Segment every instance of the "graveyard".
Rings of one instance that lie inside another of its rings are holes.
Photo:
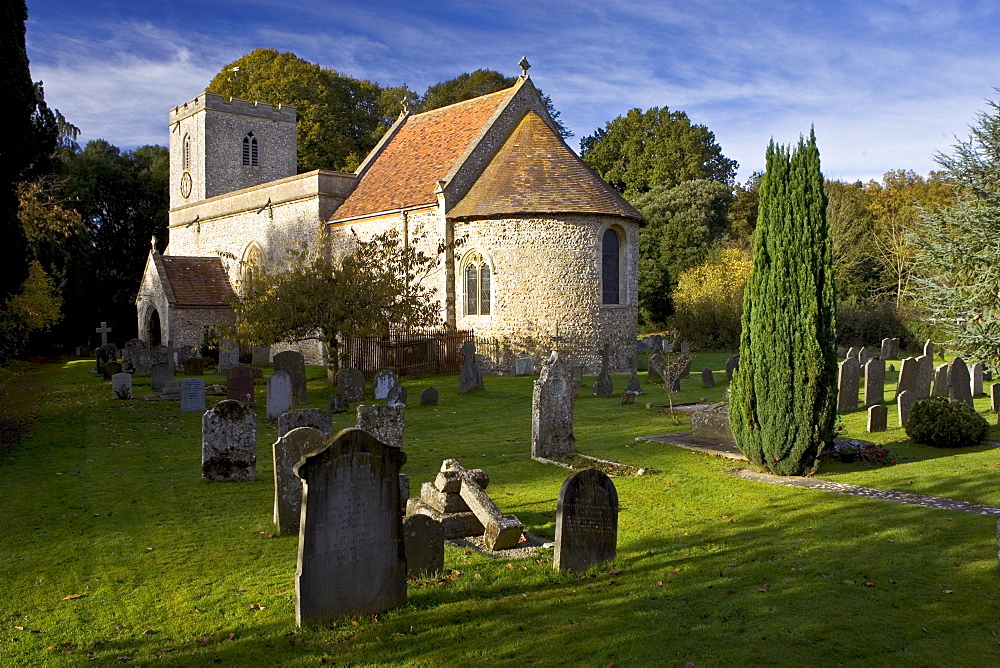
[[[181,411],[177,401],[148,401],[151,377],[134,377],[132,400],[115,399],[111,382],[92,373],[94,359],[14,364],[0,377],[3,408],[11,418],[34,420],[19,444],[4,446],[0,467],[6,522],[0,542],[4,665],[154,664],[195,665],[267,663],[286,665],[405,663],[452,665],[464,662],[657,665],[780,663],[992,664],[1000,661],[995,517],[757,482],[732,475],[748,464],[636,438],[690,430],[690,416],[646,408],[667,403],[665,390],[642,379],[642,394],[625,406],[618,399],[630,377],[614,374],[612,397],[593,396],[594,375],[585,377],[575,399],[574,430],[578,453],[647,470],[645,475],[611,476],[620,506],[616,554],[611,561],[572,573],[553,568],[553,549],[499,560],[468,548],[446,546],[442,571],[409,578],[405,605],[375,614],[347,615],[330,624],[296,625],[296,535],[282,535],[275,524],[272,445],[279,437],[279,423],[266,420],[266,382],[275,372],[269,367],[255,386],[256,479],[237,483],[206,481],[202,474],[202,412]],[[401,378],[407,393],[403,450],[412,498],[449,458],[489,474],[489,497],[544,542],[555,539],[557,498],[570,470],[531,460],[532,376],[484,376],[482,390],[459,393],[459,374]],[[881,443],[898,455],[895,467],[823,461],[815,478],[1000,506],[994,446],[941,450],[909,443],[894,414],[899,361],[886,377],[888,430],[868,434],[864,407],[841,415],[842,436]],[[706,389],[697,371],[672,395],[673,404],[722,399],[726,354],[693,354],[693,369],[712,368],[716,386]],[[326,409],[331,392],[321,367],[306,367],[307,408]],[[333,432],[355,425],[353,410],[330,415]],[[429,385],[440,393],[437,405],[422,406],[415,399]],[[979,396],[974,407],[995,425],[988,396]],[[226,382],[211,370],[202,378],[210,385]],[[993,426],[988,440],[1000,442],[1000,430]],[[208,407],[226,398],[209,394]],[[364,403],[373,405],[371,380]]]

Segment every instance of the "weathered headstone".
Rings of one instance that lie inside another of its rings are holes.
[[[344,394],[338,392],[338,393],[330,396],[328,400],[328,409],[331,414],[340,414],[348,412],[349,408],[349,403]]]
[[[926,340],[923,350],[923,355],[933,359],[934,353],[934,343],[930,340]]]
[[[914,357],[908,357],[901,361],[899,376],[897,382],[896,397],[903,391],[917,392],[918,378],[920,371],[920,362]]]
[[[950,394],[950,364],[942,364],[936,368],[933,389],[933,396],[941,396],[948,397]]]
[[[970,375],[971,391],[973,398],[983,394],[984,366],[981,362],[975,362],[970,369]]]
[[[250,367],[244,366],[234,366],[229,368],[226,372],[227,386],[226,384],[227,399],[242,402],[250,406],[255,406],[254,370]]]
[[[858,397],[858,393],[860,378],[860,368],[856,358],[849,356],[840,364],[839,372],[838,387],[837,412],[851,411],[857,409]]]
[[[200,357],[190,357],[185,359],[183,363],[184,375],[203,375],[204,371],[204,360]]]
[[[914,392],[910,390],[905,390],[897,396],[898,419],[900,427],[904,427],[908,421],[917,398]]]
[[[299,532],[302,497],[302,481],[293,471],[295,465],[307,455],[321,450],[329,442],[329,434],[324,434],[312,427],[299,427],[279,436],[272,448],[274,467],[274,521],[280,535],[293,535]]]
[[[660,353],[655,353],[650,355],[647,361],[647,382],[660,384],[665,382],[663,374],[665,367],[665,361],[663,357]]]
[[[403,532],[407,574],[407,578],[418,578],[432,575],[443,570],[444,562],[444,533],[441,523],[424,514],[412,514],[403,519]]]
[[[853,359],[858,361],[860,367],[860,347],[852,346],[848,351],[846,359]]]
[[[657,335],[652,335],[650,344],[652,352],[662,352],[663,339],[662,335],[656,334]]]
[[[610,343],[603,346],[601,357],[601,368],[593,386],[593,395],[597,397],[604,398],[612,396],[614,391],[613,384],[609,371],[609,367]]]
[[[615,557],[616,552],[619,503],[616,488],[609,477],[596,469],[584,469],[568,477],[561,487],[557,502],[554,565],[556,569],[579,573],[591,566],[609,561]]]
[[[861,347],[859,358],[859,364],[863,369],[865,365],[872,356],[870,349],[867,347]]]
[[[739,355],[737,354],[727,359],[725,367],[725,373],[727,382],[731,382],[734,374],[739,366]]]
[[[180,381],[181,411],[206,411],[206,385],[203,379],[184,379]]]
[[[117,360],[118,353],[117,348],[114,344],[105,344],[95,349],[95,363],[94,372],[98,374],[103,374],[103,369],[104,365]]]
[[[129,340],[125,345],[122,352],[123,362],[123,370],[128,373],[132,374],[136,373],[139,361],[140,352],[146,349],[146,344],[141,339],[135,338]]]
[[[464,361],[460,369],[459,382],[459,389],[461,393],[466,393],[474,390],[483,388],[483,382],[482,373],[475,359],[475,344],[470,340],[464,343],[461,350],[464,358]]]
[[[303,482],[301,521],[296,579],[296,621],[300,626],[327,625],[341,616],[376,614],[404,604],[406,600],[406,572],[400,501],[399,472],[407,457],[400,449],[387,445],[361,430],[342,430],[325,448],[305,456],[293,471]]]
[[[365,382],[363,374],[359,370],[352,368],[346,368],[340,370],[337,375],[336,382],[339,393],[343,395],[348,402],[358,402],[364,400],[364,394]]]
[[[292,385],[291,378],[287,372],[278,370],[272,373],[268,380],[267,385],[266,407],[265,416],[267,420],[277,420],[283,414],[292,408]]]
[[[620,399],[620,405],[629,405],[633,404],[635,400],[636,394],[632,392],[625,390]]]
[[[873,358],[868,360],[864,366],[865,381],[864,390],[864,406],[870,406],[882,403],[884,399],[885,363],[883,360]]]
[[[637,341],[636,350],[637,353],[643,353],[648,351],[648,346],[644,340]]]
[[[691,359],[689,355],[686,355],[687,351],[681,351],[686,354],[682,355],[683,364],[680,370],[680,373],[677,379],[686,379],[690,376],[691,372]]]
[[[933,357],[926,355],[922,355],[916,359],[918,366],[917,375],[915,385],[915,391],[918,399],[929,397],[931,393],[931,386],[934,372],[933,361]]]
[[[439,394],[436,388],[428,386],[421,391],[419,404],[422,406],[434,406],[438,405]]]
[[[715,381],[713,372],[711,368],[705,367],[702,371],[702,376],[703,388],[713,388],[715,385]]]
[[[132,376],[127,373],[119,373],[112,376],[111,380],[113,392],[116,399],[125,400],[133,398],[132,387]]]
[[[403,438],[405,406],[358,405],[356,427],[371,434],[382,442],[399,448],[403,448]]]
[[[252,409],[239,401],[225,400],[205,412],[203,417],[202,450],[202,475],[206,480],[223,481],[252,481],[255,477],[256,451],[256,415]]]
[[[638,377],[637,371],[634,367],[625,388],[624,392],[636,396],[642,394],[641,383]]]
[[[217,372],[221,374],[226,374],[229,369],[239,365],[239,347],[230,341],[224,340],[219,343]]]
[[[674,350],[674,343],[672,340],[664,339],[660,346],[660,351],[663,353],[672,353]]]
[[[896,337],[891,339],[892,343],[892,358],[897,360],[900,356],[900,338]]]
[[[292,400],[294,404],[307,403],[307,390],[304,358],[302,354],[296,351],[284,351],[273,356],[272,363],[275,371],[285,371],[290,376],[292,383]]]
[[[181,396],[180,381],[173,379],[169,379],[164,383],[164,387],[161,393],[160,398],[161,401],[181,401]]]
[[[570,373],[574,388],[578,389],[582,386],[583,376],[583,369],[582,365],[572,365],[570,368]]]
[[[122,372],[122,365],[116,361],[112,361],[105,364],[102,369],[102,374],[105,380],[110,380],[113,375]]]
[[[950,389],[949,395],[951,399],[963,402],[973,408],[973,403],[969,370],[962,358],[956,357],[951,364],[951,369],[949,373]]]
[[[382,369],[377,372],[373,379],[374,399],[379,400],[387,399],[390,390],[399,383],[397,375],[395,371],[391,369]]]
[[[329,412],[321,409],[310,408],[285,411],[278,419],[278,435],[283,436],[295,429],[303,427],[311,427],[328,437],[332,435],[332,419]]]
[[[888,410],[886,405],[882,404],[870,405],[868,412],[867,431],[872,433],[885,431],[887,427],[887,420]]]
[[[407,403],[407,398],[408,392],[406,387],[396,383],[389,391],[387,395],[386,400],[388,406],[405,406]]]
[[[881,342],[881,357],[884,361],[892,358],[892,343],[891,339],[887,338],[883,338]]]
[[[515,375],[534,375],[534,361],[530,358],[519,358],[515,360]]]
[[[553,456],[573,453],[575,449],[575,437],[573,429],[573,415],[576,393],[565,366],[560,360],[557,351],[553,351],[548,359],[542,364],[539,377],[534,383],[532,402],[532,416],[531,457],[536,458],[549,458]]]
[[[489,550],[494,551],[513,548],[517,546],[523,534],[523,525],[515,516],[502,514],[480,485],[470,475],[466,474],[461,476],[460,496],[485,529],[483,536],[484,547]]]
[[[270,346],[264,345],[254,346],[252,350],[252,357],[251,366],[258,367],[266,367],[270,362]]]
[[[151,389],[155,392],[162,392],[167,380],[172,380],[173,376],[170,372],[169,365],[165,362],[157,362],[152,366],[151,373]]]

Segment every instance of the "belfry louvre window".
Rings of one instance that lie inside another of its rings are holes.
[[[191,147],[190,136],[189,134],[185,134],[182,145],[182,169],[186,170],[190,169],[190,159]]]
[[[604,232],[602,240],[601,275],[602,304],[620,304],[620,268],[621,242],[618,234],[614,229],[610,228]]]
[[[242,164],[246,166],[259,166],[258,151],[258,141],[251,130],[244,136],[242,146]]]
[[[474,252],[469,255],[466,261],[464,272],[466,315],[489,315],[491,311],[491,274],[489,264],[480,253]]]

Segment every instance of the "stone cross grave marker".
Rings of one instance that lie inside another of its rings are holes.
[[[250,367],[244,366],[235,366],[228,369],[226,373],[227,383],[226,387],[227,399],[245,403],[250,406],[255,406],[254,370]]]
[[[328,437],[332,435],[332,419],[330,413],[321,409],[300,409],[290,410],[282,414],[278,420],[278,435],[282,436],[297,428],[304,427],[310,427],[318,430],[323,435]]]
[[[291,378],[287,372],[279,370],[272,373],[267,382],[267,392],[265,416],[267,420],[277,420],[283,414],[292,408],[292,383]]]
[[[399,448],[403,448],[403,437],[405,410],[406,406],[358,405],[356,427],[365,431],[384,443]]]
[[[428,386],[421,391],[419,404],[422,406],[438,406],[439,394],[436,388]]]
[[[188,378],[180,381],[181,401],[181,411],[206,411],[206,385],[203,379]]]
[[[872,433],[885,431],[887,427],[887,406],[884,404],[876,404],[869,407],[867,425],[867,431]]]
[[[315,428],[309,427],[298,427],[279,437],[272,447],[274,467],[274,521],[280,535],[293,535],[299,533],[302,492],[301,480],[293,472],[295,465],[304,457],[323,448],[329,442],[329,434],[325,435]]]
[[[408,392],[406,387],[398,384],[392,386],[386,396],[387,406],[405,406],[407,403],[407,398]]]
[[[403,521],[404,546],[408,578],[416,578],[430,576],[443,570],[444,562],[444,533],[441,523],[424,514],[409,514]]]
[[[572,383],[567,369],[560,359],[557,351],[553,351],[548,359],[542,364],[539,377],[534,383],[532,401],[531,434],[531,457],[536,458],[549,458],[556,455],[570,454],[575,452],[575,438],[573,426],[573,416],[576,394],[576,390]]]
[[[957,401],[961,401],[972,407],[973,405],[970,374],[967,366],[962,358],[956,357],[951,364],[951,369],[949,373],[950,385],[950,398]]]
[[[111,380],[113,392],[116,399],[125,400],[133,398],[132,387],[132,378],[131,374],[125,373],[119,373],[112,376]]]
[[[639,379],[637,370],[638,364],[638,356],[633,353],[631,361],[631,373],[624,392],[626,394],[630,394],[634,396],[643,394],[641,387],[641,383]]]
[[[296,621],[300,626],[325,625],[345,615],[372,615],[406,603],[406,572],[400,503],[399,472],[407,458],[401,449],[386,445],[361,429],[343,430],[321,450],[307,455],[293,470],[303,483],[301,520],[296,578]]]
[[[399,383],[397,375],[395,371],[391,369],[382,369],[377,372],[373,379],[374,399],[379,400],[387,399],[390,390]]]
[[[877,358],[870,358],[864,366],[864,377],[865,381],[864,390],[864,406],[870,406],[884,402],[885,361]]]
[[[203,417],[202,450],[202,475],[206,480],[223,481],[252,481],[255,477],[256,451],[256,415],[252,409],[239,401],[225,400],[205,412]]]
[[[914,392],[910,390],[905,390],[897,396],[898,418],[899,426],[904,428],[908,421],[917,398]]]
[[[478,520],[485,528],[483,539],[486,549],[493,551],[513,548],[517,546],[523,534],[523,525],[515,516],[502,514],[480,485],[466,472],[462,472],[461,477],[460,496]]]
[[[850,356],[840,363],[839,375],[837,405],[837,412],[843,412],[857,409],[860,368],[856,358]]]
[[[336,382],[339,393],[343,395],[348,402],[358,402],[364,400],[364,394],[365,382],[363,374],[357,369],[350,368],[340,369],[337,375]]]
[[[475,345],[473,341],[467,340],[463,345],[461,349],[464,359],[464,361],[460,369],[459,384],[459,389],[461,393],[466,393],[484,387],[481,369],[477,365],[475,357]]]
[[[158,362],[152,365],[151,374],[151,389],[155,392],[162,392],[167,381],[173,379],[173,376],[170,372],[169,365],[165,362]]]
[[[596,469],[585,469],[569,476],[564,482],[560,490],[557,503],[554,565],[556,569],[577,573],[586,570],[589,566],[610,561],[616,554],[619,503],[616,488],[609,477]]]
[[[107,326],[107,323],[102,321],[100,327],[95,329],[95,332],[101,334],[101,345],[104,346],[108,344],[108,334],[112,332],[111,328]]]
[[[307,403],[307,393],[305,367],[303,355],[296,351],[284,351],[273,356],[272,364],[275,371],[285,371],[290,376],[292,383],[292,400],[294,404],[300,404]]]
[[[609,371],[609,366],[610,344],[605,343],[602,349],[601,358],[601,368],[593,386],[593,395],[600,398],[606,398],[612,396],[614,392],[613,383]]]

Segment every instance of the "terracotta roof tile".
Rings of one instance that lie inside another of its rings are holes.
[[[493,158],[469,192],[446,214],[451,218],[476,217],[492,217],[505,214],[562,213],[586,213],[615,215],[642,221],[641,215],[616,191],[587,166],[551,129],[535,111],[529,111]]]
[[[176,301],[174,305],[181,307],[206,307],[231,306],[234,294],[220,257],[203,257],[163,256],[162,260],[167,279],[173,292]]]
[[[409,117],[361,178],[357,186],[333,215],[334,220],[348,218],[424,204],[433,204],[436,200],[435,191],[438,180],[444,177],[497,110],[514,92],[511,88]]]

